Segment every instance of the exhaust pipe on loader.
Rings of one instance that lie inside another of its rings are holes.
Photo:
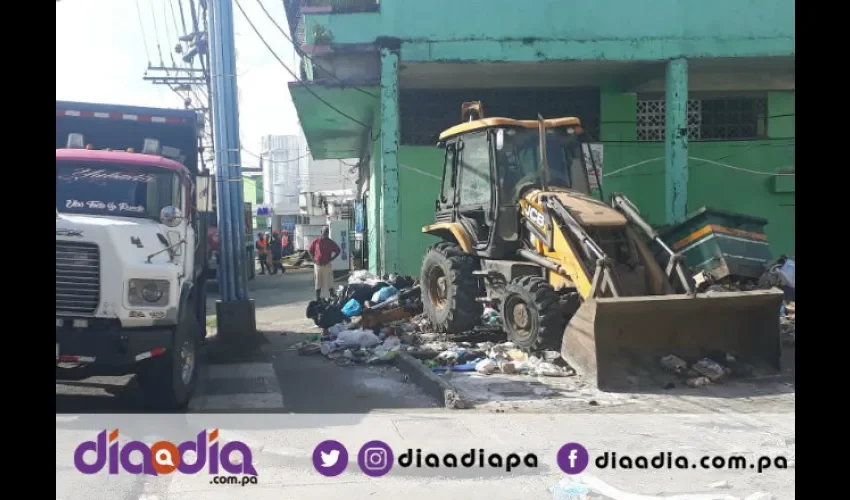
[[[779,313],[784,295],[779,289],[688,295],[669,295],[589,299],[582,304],[564,330],[561,354],[576,371],[599,389],[608,392],[639,389],[644,382],[650,383],[655,390],[662,379],[661,359],[671,353],[691,364],[706,356],[715,359],[720,355],[731,355],[754,368],[776,372],[780,370],[781,350],[779,332]]]

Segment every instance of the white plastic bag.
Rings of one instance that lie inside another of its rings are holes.
[[[346,347],[355,348],[371,348],[381,343],[380,339],[370,330],[359,329],[357,330],[347,330],[339,333],[336,342],[337,343]]]

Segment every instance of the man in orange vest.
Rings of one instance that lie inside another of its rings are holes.
[[[255,245],[258,253],[258,260],[259,260],[261,269],[260,274],[266,274],[266,269],[271,273],[268,262],[268,242],[265,237],[264,233],[258,233],[258,238]]]

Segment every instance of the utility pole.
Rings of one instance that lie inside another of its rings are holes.
[[[246,229],[244,215],[244,199],[241,170],[240,139],[238,117],[237,83],[232,0],[210,0],[208,9],[209,15],[210,69],[212,93],[210,97],[213,114],[213,130],[216,164],[217,209],[221,239],[221,265],[218,276],[221,298],[216,305],[218,333],[225,340],[257,334],[254,301],[247,296],[247,272],[244,254]]]

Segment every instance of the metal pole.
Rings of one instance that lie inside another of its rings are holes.
[[[219,284],[220,292],[223,301],[233,300],[233,284],[230,270],[231,256],[230,251],[229,206],[226,202],[229,193],[227,189],[228,168],[226,156],[222,148],[215,147],[217,209],[220,257],[217,280]],[[221,59],[222,45],[219,41],[219,36],[216,20],[216,2],[212,2],[208,9],[209,20],[210,56],[213,89],[210,98],[210,106],[213,112],[212,130],[216,144],[223,144],[218,141],[222,138],[224,122],[219,116],[223,116],[221,102],[222,89],[220,83]]]
[[[233,10],[231,0],[214,0],[217,8],[216,19],[222,58],[219,71],[222,90],[224,132],[226,132],[225,143],[218,142],[225,149],[228,160],[230,217],[232,222],[232,241],[234,272],[235,300],[244,300],[248,299],[245,254],[244,194],[242,185],[240,140],[235,49],[234,40]]]
[[[213,92],[215,115],[215,135],[217,167],[219,228],[221,236],[221,253],[222,265],[219,277],[223,302],[247,299],[244,256],[244,240],[242,214],[240,171],[238,112],[236,96],[234,44],[232,7],[229,0],[216,0],[209,3],[212,62]]]

